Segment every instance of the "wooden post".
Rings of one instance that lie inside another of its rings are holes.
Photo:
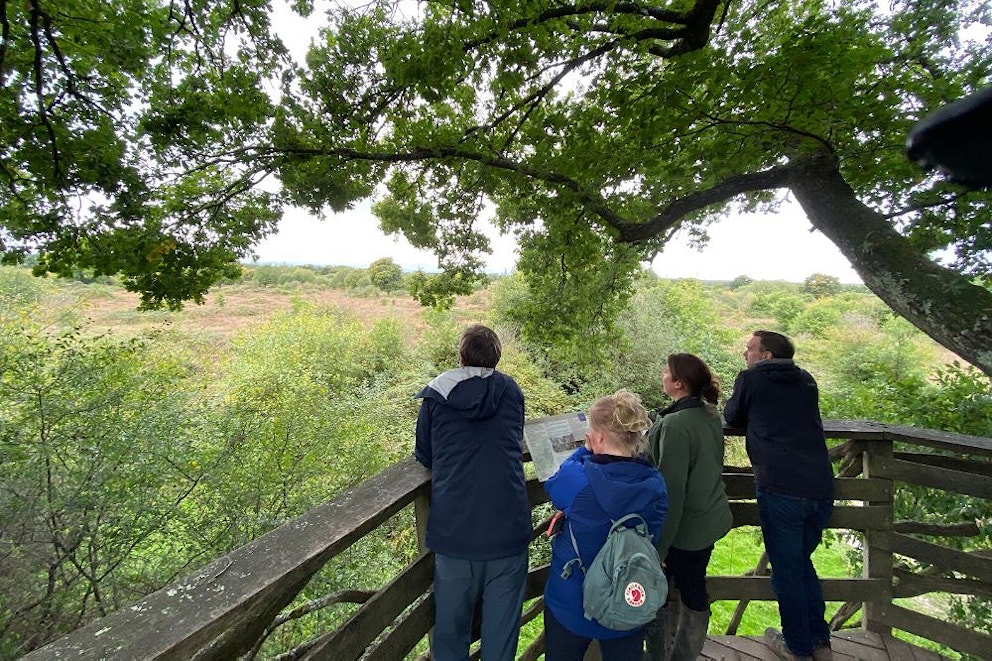
[[[429,482],[418,492],[413,501],[414,505],[418,550],[422,553],[428,550],[425,542],[427,525],[430,508],[430,492],[431,486]],[[431,659],[434,655],[433,637],[434,629],[432,625],[428,631],[428,654]],[[435,614],[432,607],[430,615],[432,624],[434,620]]]
[[[890,513],[884,525],[878,529],[868,529],[865,533],[865,542],[863,552],[863,578],[882,579],[883,588],[874,593],[873,600],[864,602],[863,609],[862,627],[868,631],[891,637],[891,627],[883,624],[880,617],[881,613],[891,605],[892,599],[893,565],[892,546],[893,503],[891,495],[889,501],[866,501],[867,505],[883,505],[888,507]],[[865,450],[863,454],[863,474],[865,478],[875,478],[890,479],[880,468],[879,459],[893,457],[892,440],[865,441]]]
[[[417,494],[414,500],[417,539],[418,543],[418,550],[422,553],[427,550],[425,542],[427,524],[430,507],[430,485],[428,484]]]

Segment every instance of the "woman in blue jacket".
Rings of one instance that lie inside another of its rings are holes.
[[[589,426],[584,447],[576,449],[544,485],[555,507],[564,513],[566,526],[570,526],[582,558],[588,563],[605,543],[612,522],[634,511],[643,517],[655,542],[659,539],[667,508],[667,499],[664,481],[656,467],[644,457],[646,431],[651,425],[637,395],[624,389],[595,401],[588,412]],[[592,640],[598,640],[604,661],[641,659],[644,637],[643,628],[633,631],[617,631],[585,618],[583,607],[583,573],[579,570],[563,573],[564,566],[577,557],[566,530],[552,539],[552,560],[545,592],[545,657],[547,661],[580,661]]]

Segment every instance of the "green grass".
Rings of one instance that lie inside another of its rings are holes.
[[[708,575],[740,576],[755,569],[762,553],[763,547],[759,528],[748,526],[734,529],[723,539],[717,543],[708,568]],[[752,601],[747,605],[736,635],[762,635],[766,627],[779,627],[780,623],[776,601]],[[843,542],[836,540],[819,546],[812,558],[820,577],[850,577],[851,572]],[[713,613],[709,629],[711,634],[725,634],[737,605],[738,601],[717,601],[712,604]],[[827,617],[831,616],[841,604],[837,603],[827,603]]]

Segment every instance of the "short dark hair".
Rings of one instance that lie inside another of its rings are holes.
[[[774,358],[783,359],[792,359],[795,353],[795,349],[794,345],[790,339],[784,335],[773,331],[759,330],[755,330],[753,335],[760,338],[761,347],[766,351],[770,352]]]
[[[501,344],[499,338],[493,330],[481,324],[477,324],[468,327],[462,333],[459,346],[459,355],[462,366],[495,368],[501,358]]]

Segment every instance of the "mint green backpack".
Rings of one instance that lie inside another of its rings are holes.
[[[583,600],[584,615],[588,619],[594,619],[607,628],[623,631],[636,629],[652,621],[667,599],[668,587],[659,556],[648,531],[647,524],[638,513],[630,513],[613,522],[606,541],[588,568],[582,563],[575,538],[569,525],[571,541],[577,557],[562,570],[564,579],[570,572],[572,562],[578,562],[584,573]],[[626,523],[637,520],[635,525],[627,527]]]

